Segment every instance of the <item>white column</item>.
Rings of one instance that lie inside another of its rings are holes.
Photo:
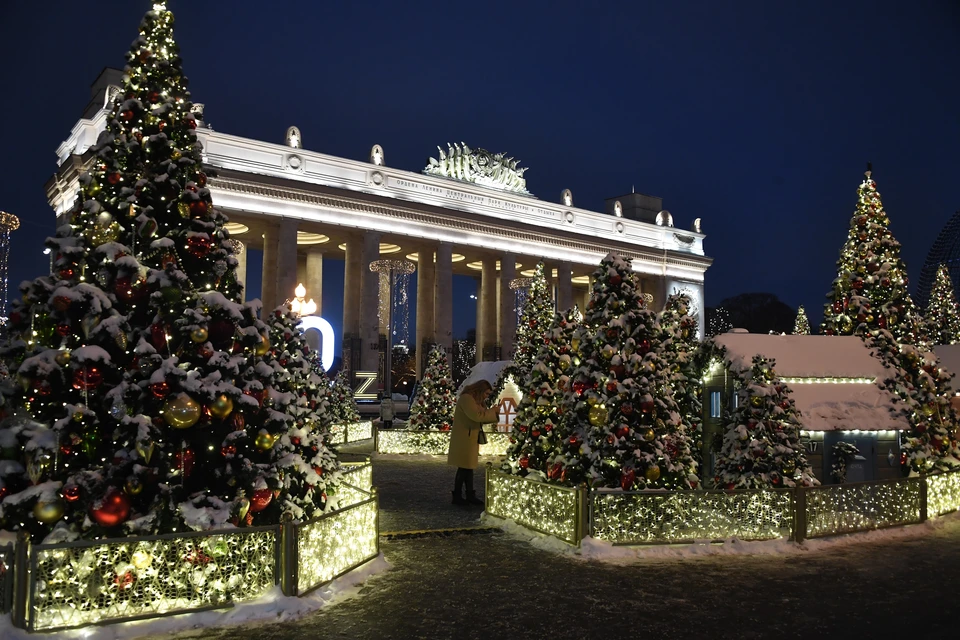
[[[313,299],[317,306],[316,315],[322,315],[323,273],[323,252],[319,249],[313,249],[308,252],[306,259],[306,267],[305,286],[307,290],[307,299]]]
[[[237,243],[238,251],[235,255],[238,263],[236,270],[236,278],[239,284],[243,287],[244,291],[241,294],[241,301],[246,300],[246,283],[247,279],[246,275],[247,269],[247,255],[248,247],[241,241],[234,239]]]
[[[422,376],[426,361],[426,345],[436,342],[434,321],[435,319],[434,306],[436,270],[434,260],[434,251],[432,247],[421,245],[418,250],[417,273],[416,271],[417,286],[416,344],[416,375],[419,380]]]
[[[274,307],[294,297],[294,292],[297,285],[297,234],[298,220],[283,217],[281,221],[278,237],[276,295]]]
[[[443,346],[448,356],[448,361],[452,364],[453,347],[452,328],[452,246],[447,243],[442,243],[437,246],[435,275],[434,318],[435,336],[437,343]],[[423,268],[422,262],[419,268]]]
[[[557,269],[558,273],[557,282],[557,310],[561,312],[565,312],[573,306],[572,271],[570,262],[559,262]]]
[[[480,301],[481,315],[481,325],[478,331],[478,356],[482,345],[483,354],[479,361],[492,361],[495,357],[497,334],[496,286],[497,282],[496,269],[496,260],[494,256],[485,256],[482,261]]]
[[[263,236],[261,290],[260,297],[262,304],[261,317],[266,318],[277,306],[277,295],[276,291],[277,281],[277,265],[278,233],[276,227],[268,226]]]
[[[360,334],[362,340],[361,355],[361,371],[378,371],[380,358],[379,349],[380,324],[378,315],[379,305],[379,273],[370,271],[369,264],[379,258],[379,245],[380,241],[379,232],[365,231],[363,238],[363,246],[361,262],[361,283]]]
[[[515,292],[510,287],[510,283],[516,276],[516,263],[515,256],[511,253],[504,253],[501,257],[501,265],[499,285],[499,338],[501,350],[500,357],[503,360],[511,359],[515,342],[516,328]]]
[[[362,252],[362,245],[359,238],[351,236],[346,239],[344,278],[343,309],[343,332],[342,347],[343,365],[352,372],[360,368],[359,354],[351,346],[360,336],[360,317],[362,272],[361,268]]]

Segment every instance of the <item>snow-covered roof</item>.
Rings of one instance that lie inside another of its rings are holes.
[[[934,353],[939,359],[942,367],[959,377],[953,381],[953,385],[955,389],[960,382],[960,344],[953,344],[951,345],[939,345],[934,347]]]
[[[781,377],[826,378],[830,377],[851,378],[885,378],[888,374],[878,359],[871,355],[870,350],[858,336],[782,335],[739,333],[725,333],[714,337],[716,343],[725,347],[732,363],[742,366],[749,366],[753,357],[758,354],[774,359],[776,372]]]
[[[831,384],[827,383],[807,384],[795,384],[788,385],[792,392],[791,396],[801,414],[801,422],[804,429],[815,431],[842,430],[872,430],[908,429],[910,425],[903,415],[891,413],[890,409],[894,406],[895,398],[891,393],[872,383],[848,384]]]

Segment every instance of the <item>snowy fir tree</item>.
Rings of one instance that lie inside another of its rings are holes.
[[[867,343],[890,371],[890,375],[881,382],[881,386],[893,392],[900,400],[900,404],[892,408],[904,416],[911,426],[910,430],[901,434],[901,465],[905,473],[947,470],[958,464],[960,456],[956,435],[958,417],[950,402],[953,392],[950,382],[954,374],[943,369],[935,355],[910,345],[897,343],[890,332],[880,331]]]
[[[725,411],[726,426],[720,452],[717,458],[714,481],[716,487],[726,489],[754,489],[802,486],[814,486],[819,484],[806,459],[800,439],[801,422],[789,389],[777,376],[774,361],[758,355],[753,358],[751,367],[737,370],[731,365],[739,380],[736,409]]]
[[[428,355],[427,366],[421,381],[419,391],[410,410],[408,429],[449,431],[452,427],[454,410],[456,406],[456,400],[451,373],[444,348],[437,344]]]
[[[700,343],[697,338],[697,319],[689,314],[690,300],[685,294],[673,294],[668,296],[666,304],[658,319],[660,330],[660,355],[665,365],[666,375],[684,425],[691,440],[691,451],[699,467],[701,457],[702,437],[702,412],[701,387],[702,366],[698,357]]]
[[[235,258],[224,225],[226,218],[213,208],[202,167],[189,94],[173,34],[173,16],[160,1],[145,16],[128,55],[123,87],[93,152],[89,172],[81,176],[81,195],[48,245],[53,255],[51,274],[21,285],[22,300],[15,304],[3,357],[19,383],[11,400],[11,415],[0,428],[4,454],[0,492],[6,495],[0,519],[3,529],[27,529],[36,541],[56,530],[51,539],[161,533],[223,526],[230,518],[243,523],[282,487],[277,472],[246,422],[257,423],[269,376],[248,362],[269,352],[270,340],[254,305],[241,305]]]
[[[545,278],[543,262],[537,265],[529,291],[518,322],[514,352],[512,358],[514,365],[511,372],[517,384],[527,379],[544,339],[554,319],[554,304]]]
[[[333,423],[340,425],[355,423],[360,421],[360,416],[348,378],[345,370],[341,370],[334,379],[331,392],[331,412]]]
[[[561,444],[565,437],[561,420],[564,409],[563,404],[564,393],[569,384],[569,377],[579,360],[572,346],[573,336],[582,318],[579,308],[575,306],[563,314],[557,313],[543,340],[535,361],[527,378],[520,384],[523,394],[512,427],[510,442],[503,467],[505,471],[521,475],[534,475],[540,478],[561,481],[564,467],[563,462],[556,459],[561,450]]]
[[[901,246],[889,230],[889,219],[884,209],[881,198],[868,166],[864,179],[859,188],[856,209],[851,219],[847,240],[843,247],[837,264],[838,274],[828,295],[821,332],[828,335],[855,335],[865,336],[882,329],[889,330],[898,342],[916,344],[919,338],[920,315],[907,292],[908,279],[906,267],[900,256]]]
[[[960,341],[960,316],[952,282],[946,264],[941,264],[938,269],[925,316],[926,333],[931,345],[943,345],[954,344]]]
[[[800,305],[798,309],[793,332],[794,335],[810,335],[810,324],[803,305]]]
[[[329,383],[308,344],[301,328],[299,315],[286,303],[275,310],[270,320],[271,349],[264,364],[272,369],[271,388],[265,400],[270,405],[266,415],[283,425],[276,430],[268,429],[257,434],[258,441],[273,451],[272,462],[278,470],[283,492],[273,507],[277,514],[265,512],[265,516],[290,514],[293,520],[306,520],[320,514],[328,504],[328,493],[335,493],[339,476],[337,459],[329,447]]]
[[[629,264],[615,255],[607,255],[594,275],[594,284],[582,325],[572,338],[572,345],[579,350],[580,365],[574,368],[564,402],[564,430],[566,437],[552,465],[560,464],[561,477],[571,484],[587,483],[598,487],[621,487],[626,490],[661,488],[677,489],[697,487],[696,465],[691,452],[691,441],[674,400],[667,375],[670,364],[660,358],[659,333],[655,313],[644,306]]]

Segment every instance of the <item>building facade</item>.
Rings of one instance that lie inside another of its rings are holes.
[[[516,332],[515,289],[540,260],[544,261],[560,311],[585,302],[590,291],[590,274],[610,251],[630,260],[642,286],[658,308],[669,294],[680,290],[690,296],[704,334],[703,281],[712,260],[704,254],[699,217],[689,231],[676,229],[669,211],[653,212],[660,199],[634,194],[610,200],[604,213],[575,207],[572,193],[565,189],[556,203],[530,196],[521,169],[511,158],[458,144],[449,145],[420,172],[389,167],[384,149],[375,144],[364,160],[340,158],[304,149],[300,131],[292,126],[281,144],[223,134],[203,125],[197,130],[204,161],[218,176],[208,181],[214,204],[229,216],[231,235],[243,245],[239,276],[254,268],[262,272],[262,305],[267,310],[291,297],[298,282],[304,282],[309,297],[321,301],[324,260],[344,260],[343,363],[352,372],[381,370],[389,320],[381,310],[379,274],[369,268],[375,260],[407,260],[416,263],[417,290],[416,346],[440,344],[450,353],[453,346],[453,274],[478,277],[477,360],[494,360],[511,354]],[[47,185],[48,200],[58,216],[70,208],[78,191],[78,178],[105,123],[117,82],[115,70],[106,70],[94,85],[90,104],[58,151],[59,169]],[[262,251],[262,264],[249,264],[245,258],[249,249]]]

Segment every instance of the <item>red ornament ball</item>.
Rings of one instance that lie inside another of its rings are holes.
[[[651,342],[647,339],[643,339],[637,346],[637,349],[640,354],[643,355],[647,354],[652,348]]]
[[[120,181],[121,175],[117,172],[112,172],[107,174],[106,178],[108,183],[112,185],[116,184]]]
[[[221,448],[221,453],[224,457],[231,456],[235,455],[237,450],[234,445],[228,445]]]
[[[97,388],[102,383],[103,377],[102,373],[96,366],[85,366],[74,372],[73,381],[72,385],[74,389],[90,391]]]
[[[249,512],[260,512],[267,508],[273,499],[273,492],[269,489],[261,489],[254,492],[250,499],[250,503]]]
[[[99,505],[91,509],[91,517],[100,525],[106,527],[112,527],[120,524],[127,520],[130,512],[130,504],[129,499],[124,492],[116,489],[110,489],[104,498],[100,501]]]
[[[614,274],[614,275],[610,277],[609,282],[613,285],[617,285],[621,283],[622,281],[622,277],[618,274]]]
[[[201,258],[207,255],[213,246],[212,240],[208,237],[204,235],[199,235],[195,236],[191,236],[187,239],[186,244],[187,251],[195,258]]]
[[[527,469],[529,466],[529,458],[526,456],[524,456],[519,459],[518,463],[520,467],[520,468]]]
[[[81,492],[79,485],[67,485],[62,489],[61,494],[65,501],[70,502],[76,502],[80,498]]]
[[[71,332],[71,328],[70,324],[62,323],[63,324],[58,324],[56,330],[58,334],[62,337],[68,336]]]
[[[166,381],[163,381],[150,384],[150,391],[156,398],[161,399],[167,396],[170,391],[170,387]]]
[[[621,477],[621,486],[624,491],[628,490],[633,484],[635,480],[636,475],[634,470],[630,469],[623,473]]]
[[[53,307],[57,310],[62,312],[68,310],[71,305],[71,299],[67,296],[60,295],[62,296],[55,296],[53,300]]]
[[[175,467],[183,472],[184,478],[188,478],[191,474],[195,463],[195,455],[192,449],[187,448],[177,452],[174,457]]]
[[[648,413],[652,412],[655,407],[655,402],[651,399],[649,400],[641,401],[640,408],[643,413]]]

